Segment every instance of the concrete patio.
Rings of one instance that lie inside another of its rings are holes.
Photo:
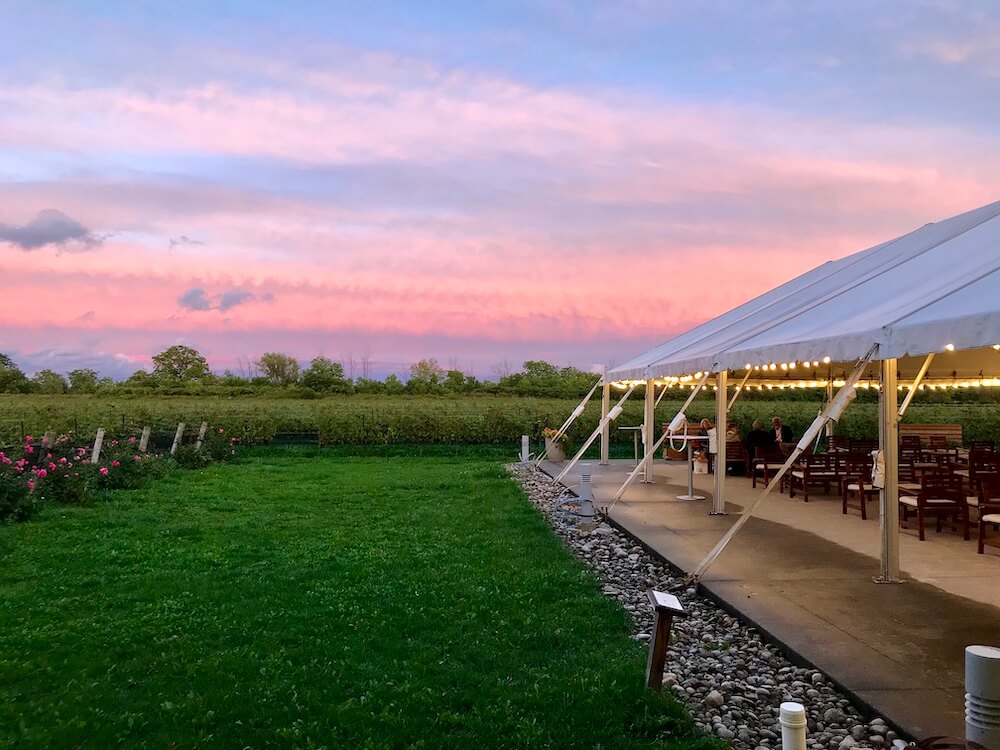
[[[871,580],[879,571],[879,530],[877,502],[869,503],[869,520],[863,521],[857,511],[842,515],[839,495],[811,494],[809,504],[785,494],[769,497],[701,581],[706,590],[800,658],[821,669],[862,703],[915,738],[939,734],[964,735],[963,648],[973,643],[1000,644],[1000,549],[987,547],[986,555],[977,555],[975,541],[963,541],[959,532],[927,530],[927,541],[919,542],[914,531],[901,531],[900,558],[905,584],[880,586]],[[634,483],[612,510],[609,518],[681,570],[692,570],[762,488],[752,489],[749,479],[732,477],[726,482],[726,516],[711,516],[713,476],[695,476],[696,491],[707,499],[683,502],[675,497],[687,491],[686,464],[655,462],[653,484]],[[590,462],[596,506],[605,507],[634,464],[629,460],[613,460],[606,467]],[[571,488],[579,483],[580,468],[575,466],[563,482]],[[551,475],[559,474],[561,464],[546,463],[541,467]]]

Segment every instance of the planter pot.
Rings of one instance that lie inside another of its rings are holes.
[[[560,442],[556,443],[546,437],[545,442],[547,455],[549,460],[555,462],[560,462],[565,460],[565,442]]]

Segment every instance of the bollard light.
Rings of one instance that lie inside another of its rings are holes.
[[[655,619],[653,636],[650,642],[650,648],[646,674],[646,684],[648,688],[658,692],[662,690],[662,685],[671,625],[674,616],[684,616],[685,612],[678,598],[674,594],[651,589],[647,591],[647,596],[655,611]]]
[[[578,506],[577,515],[583,518],[593,518],[595,515],[591,483],[591,467],[589,463],[580,463],[581,473],[581,478],[578,495],[579,504]]]
[[[800,703],[788,701],[780,703],[779,714],[779,722],[781,726],[782,750],[806,750],[806,733],[807,723],[805,709]]]
[[[965,648],[965,694],[966,716],[965,731],[966,739],[980,744],[988,748],[1000,748],[1000,648],[981,645],[972,645]]]
[[[521,440],[521,454],[520,459],[521,463],[528,463],[530,459],[530,444],[528,435],[522,435]]]

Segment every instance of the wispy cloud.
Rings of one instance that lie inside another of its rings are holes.
[[[169,248],[172,249],[179,246],[205,246],[204,242],[189,237],[185,235],[182,235],[178,237],[169,239]]]
[[[183,308],[193,311],[201,311],[218,310],[224,312],[237,306],[257,299],[257,295],[253,292],[242,289],[231,289],[209,297],[202,288],[195,287],[187,290],[178,298],[178,303]],[[266,293],[261,296],[262,301],[273,301],[273,294]]]
[[[56,209],[44,209],[22,226],[0,223],[0,240],[9,243],[26,251],[36,250],[51,245],[63,248],[73,247],[83,250],[93,249],[101,244],[106,237],[95,234],[82,224]]]
[[[178,304],[183,308],[194,311],[206,311],[212,309],[212,304],[206,296],[204,290],[200,288],[192,288],[185,291],[178,299]]]

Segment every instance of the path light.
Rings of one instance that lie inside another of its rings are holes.
[[[671,625],[674,616],[686,616],[679,599],[675,595],[650,588],[647,592],[647,596],[655,612],[654,632],[650,644],[650,648],[646,674],[646,683],[648,688],[658,692],[662,690],[662,685]]]
[[[578,504],[577,516],[584,518],[593,518],[595,514],[591,484],[591,465],[588,463],[580,463],[581,476],[578,495]]]
[[[782,745],[783,750],[806,750],[806,733],[807,721],[804,707],[800,703],[788,701],[780,703],[779,714],[779,722],[781,726]]]
[[[828,364],[831,362],[831,358],[828,356],[824,356],[826,357],[823,357],[822,361],[824,364]]]
[[[965,734],[966,738],[990,748],[1000,748],[1000,648],[980,645],[972,645],[965,648],[965,699],[966,713]]]
[[[954,352],[955,348],[954,344],[948,343],[950,344],[945,345],[945,349],[950,352]]]

